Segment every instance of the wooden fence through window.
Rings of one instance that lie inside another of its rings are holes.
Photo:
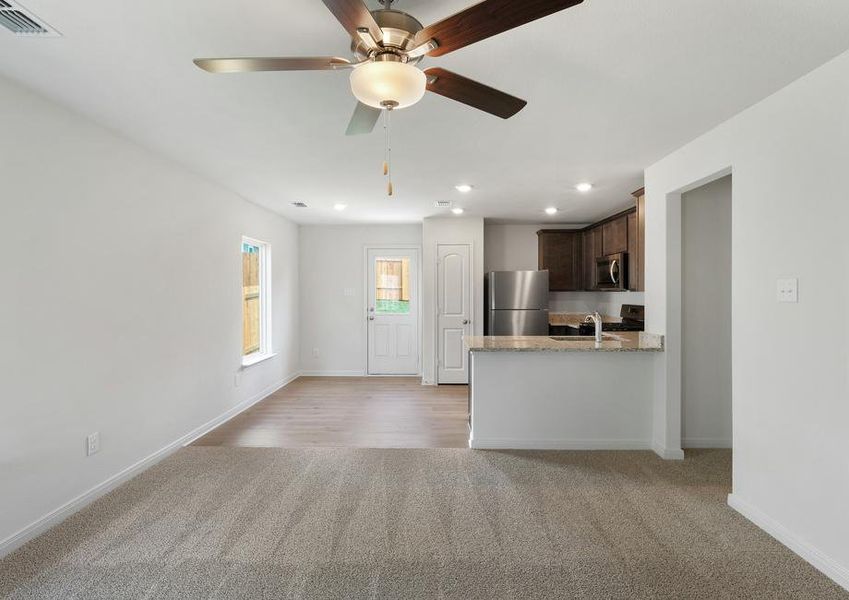
[[[392,300],[409,301],[410,297],[409,276],[409,258],[379,258],[376,262],[376,300]]]
[[[243,300],[243,356],[259,351],[261,342],[260,333],[260,277],[259,252],[242,252],[242,266],[243,284],[242,288]]]

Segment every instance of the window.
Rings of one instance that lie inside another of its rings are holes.
[[[242,302],[243,324],[242,361],[243,365],[253,364],[271,356],[270,321],[270,246],[263,242],[243,237],[241,250],[242,260]]]
[[[375,259],[375,313],[380,314],[410,314],[409,258],[404,257],[394,258],[380,258]]]

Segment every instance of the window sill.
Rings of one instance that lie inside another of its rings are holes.
[[[249,367],[277,356],[277,353],[271,352],[273,353],[266,353],[262,354],[258,353],[247,356],[242,357],[242,368]]]

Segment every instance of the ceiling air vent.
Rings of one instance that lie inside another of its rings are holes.
[[[443,200],[439,200],[435,202],[435,207],[438,208],[451,208],[453,203],[452,202],[452,201]]]
[[[60,35],[56,30],[52,28],[32,13],[20,5],[10,0],[0,0],[0,24],[14,34],[20,36],[56,37]]]
[[[292,206],[299,208],[307,208],[307,204],[306,204],[303,202],[292,202]],[[0,1],[4,1],[2,0],[0,0]]]

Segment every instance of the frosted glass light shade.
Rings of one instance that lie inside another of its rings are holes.
[[[377,108],[385,108],[383,102],[394,102],[398,104],[395,108],[404,108],[418,102],[425,94],[427,79],[423,71],[414,66],[399,62],[371,62],[355,68],[350,75],[350,83],[353,94],[362,103]]]

